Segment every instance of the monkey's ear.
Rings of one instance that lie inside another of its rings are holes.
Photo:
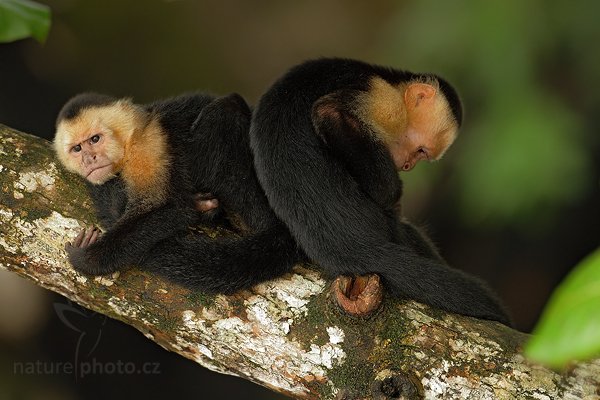
[[[406,88],[404,95],[405,99],[405,103],[408,108],[411,109],[416,107],[423,102],[433,99],[437,92],[437,89],[433,86],[428,84],[422,83],[410,83]]]
[[[318,126],[325,121],[330,120],[338,120],[341,116],[341,111],[339,106],[339,102],[336,95],[330,94],[320,98],[314,103],[312,111],[312,119],[315,126]]]
[[[349,106],[347,104],[348,100],[356,97],[350,95],[344,91],[336,92],[323,96],[314,103],[312,111],[312,120],[316,131],[326,143],[331,139],[331,134],[339,134],[343,132],[346,135],[361,134],[361,125],[357,118],[348,111]]]

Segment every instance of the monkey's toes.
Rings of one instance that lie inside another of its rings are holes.
[[[193,200],[196,210],[202,212],[206,212],[210,211],[219,207],[219,203],[218,199],[214,197],[211,193],[198,193],[193,196]]]

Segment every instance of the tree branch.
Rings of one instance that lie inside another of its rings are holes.
[[[576,364],[561,374],[524,360],[519,351],[528,336],[499,324],[446,313],[411,301],[402,301],[385,297],[377,310],[366,317],[353,317],[343,313],[329,288],[330,284],[316,271],[303,266],[275,281],[267,282],[232,296],[212,296],[182,288],[149,273],[133,268],[111,276],[91,278],[76,273],[68,264],[63,247],[82,227],[96,222],[85,187],[80,180],[63,171],[55,160],[49,142],[0,126],[0,223],[0,266],[91,309],[134,326],[150,339],[164,347],[215,371],[239,376],[297,398],[379,399],[404,398],[598,398],[600,394],[600,360]]]

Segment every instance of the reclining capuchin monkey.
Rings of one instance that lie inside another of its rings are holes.
[[[235,94],[218,98],[204,94],[185,95],[142,106],[134,104],[128,99],[118,99],[102,95],[88,93],[76,96],[67,102],[58,116],[54,145],[59,159],[67,169],[85,178],[104,233],[95,228],[84,230],[73,242],[66,245],[70,262],[77,271],[93,275],[110,273],[132,264],[155,271],[179,283],[211,292],[229,293],[278,276],[288,271],[304,257],[287,230],[274,215],[255,176],[249,145],[250,109],[242,98]],[[235,216],[234,226],[241,235],[214,240],[199,234],[189,234],[188,227],[199,222],[222,221],[223,209],[227,217]]]

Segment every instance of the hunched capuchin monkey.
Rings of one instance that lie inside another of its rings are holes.
[[[257,175],[271,206],[309,258],[319,264],[331,275],[361,275],[378,272],[393,295],[409,298],[453,312],[510,324],[510,320],[497,298],[483,282],[463,272],[450,268],[420,232],[399,218],[399,201],[403,190],[397,170],[408,171],[420,160],[437,161],[456,138],[462,117],[462,107],[456,91],[446,81],[435,75],[419,74],[372,65],[350,59],[319,59],[306,62],[291,69],[263,95],[253,114],[250,132],[250,139]]]
[[[67,169],[85,178],[102,226],[107,230],[102,234],[95,228],[84,230],[73,242],[66,245],[70,262],[77,271],[93,275],[106,274],[134,264],[157,272],[177,282],[207,291],[229,293],[282,274],[302,259],[302,255],[289,233],[272,212],[255,175],[249,144],[250,109],[242,98],[235,94],[218,98],[204,94],[185,95],[143,106],[137,105],[129,100],[89,93],[79,95],[68,101],[58,115],[54,146],[59,159]],[[188,226],[213,219],[221,208],[238,216],[244,226],[245,235],[214,240],[207,237],[188,234]]]

